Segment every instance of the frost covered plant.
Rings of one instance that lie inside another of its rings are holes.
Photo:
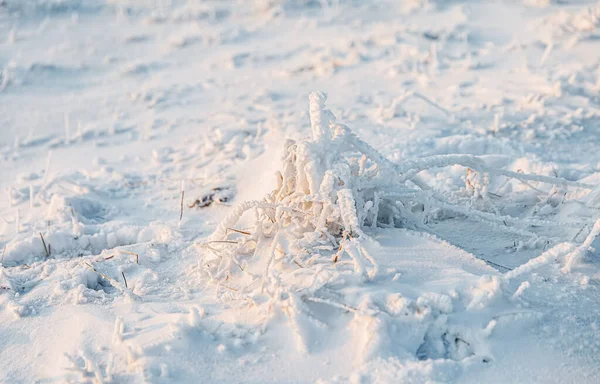
[[[594,5],[589,5],[577,12],[572,12],[560,11],[551,15],[544,19],[542,28],[541,29],[550,41],[556,38],[560,39],[566,37],[585,38],[593,36],[600,26],[600,1]]]
[[[526,226],[555,226],[567,224],[536,219],[523,219],[475,209],[473,201],[479,198],[487,198],[486,188],[489,176],[502,176],[526,182],[540,182],[559,186],[592,189],[589,185],[558,178],[527,174],[488,167],[482,159],[468,155],[453,155],[435,156],[397,164],[393,163],[355,135],[348,127],[337,123],[332,113],[325,108],[326,95],[313,92],[310,96],[310,116],[312,135],[310,139],[286,142],[283,161],[276,189],[260,201],[248,201],[237,206],[222,222],[202,247],[202,269],[225,293],[257,302],[257,296],[270,298],[270,309],[275,302],[293,319],[293,313],[308,312],[302,301],[316,301],[351,310],[357,310],[335,300],[334,287],[351,284],[361,284],[374,278],[378,273],[377,261],[367,252],[366,242],[372,241],[368,230],[378,227],[400,227],[426,231],[425,218],[433,208],[453,211],[516,233],[530,235]],[[458,165],[468,168],[466,183],[468,196],[462,200],[433,189],[419,175],[423,170]]]

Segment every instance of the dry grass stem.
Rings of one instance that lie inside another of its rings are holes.
[[[118,250],[122,253],[123,253],[135,256],[136,258],[136,263],[139,264],[139,254],[133,252],[122,250]]]
[[[229,231],[238,233],[250,236],[251,234],[250,232],[242,231],[244,230],[239,230],[232,228],[227,228],[226,231],[227,231],[226,234]]]
[[[50,252],[48,247],[47,246],[43,236],[41,232],[39,234],[45,251],[46,257],[48,257],[50,256]]]
[[[184,200],[185,192],[183,189],[181,193],[180,211],[180,216],[179,221],[181,222],[183,216],[184,206]]]

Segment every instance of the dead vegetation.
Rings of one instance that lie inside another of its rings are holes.
[[[188,205],[188,208],[205,208],[210,206],[215,203],[223,204],[228,202],[232,199],[233,195],[232,189],[229,187],[214,187],[207,193],[198,198]],[[182,195],[182,203],[183,201],[183,193]]]

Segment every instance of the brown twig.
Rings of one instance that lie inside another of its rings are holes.
[[[106,279],[108,281],[112,283],[115,282],[114,280],[103,273],[102,273],[98,271],[90,264],[86,262],[84,264],[89,267],[92,271],[98,274],[102,277]]]
[[[202,247],[207,249],[214,253],[217,256],[222,259],[223,257],[224,256],[220,255],[222,252],[222,250],[216,249],[208,245],[210,242],[209,243],[203,244]],[[234,257],[231,257],[231,260],[238,266],[241,271],[245,271],[244,270],[240,264],[238,263]],[[218,242],[220,241],[216,241],[214,242]]]
[[[229,231],[230,231],[246,235],[251,235],[251,233],[249,232],[244,231],[235,229],[233,228],[227,228],[226,231],[226,235],[228,230]]]
[[[43,236],[41,232],[39,234],[45,251],[46,257],[49,257],[50,255],[50,253]]]
[[[234,292],[238,292],[238,290],[234,288],[233,288],[221,283],[217,283],[217,287],[222,287],[230,290]]]
[[[136,263],[139,264],[139,254],[128,251],[122,250],[118,250],[122,253],[123,253],[135,256],[136,258]]]
[[[133,298],[137,298],[139,297],[128,288],[124,273],[122,271],[122,275],[125,283],[125,287],[119,282],[109,277],[105,274],[98,271],[89,263],[88,262],[84,262],[84,264],[94,272],[96,273],[105,279],[114,287],[120,290],[125,294],[128,295]]]

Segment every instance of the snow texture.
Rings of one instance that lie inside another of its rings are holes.
[[[582,1],[298,0],[222,1],[0,0],[0,237],[0,383],[235,383],[562,382],[595,383],[600,381],[600,151],[600,2]]]

